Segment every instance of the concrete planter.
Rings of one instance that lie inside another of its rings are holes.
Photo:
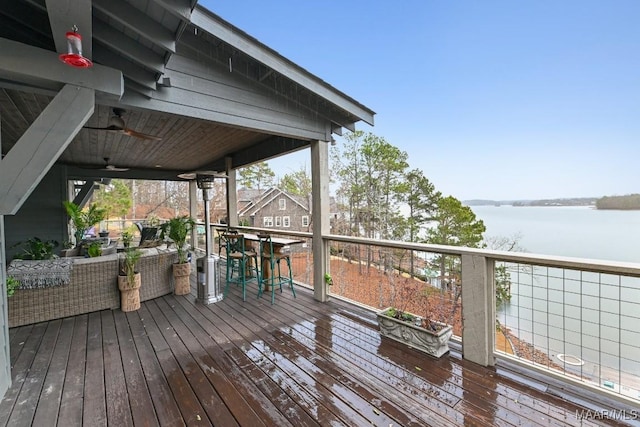
[[[417,326],[414,324],[386,315],[390,307],[377,313],[377,319],[381,335],[392,339],[424,352],[434,357],[438,358],[449,352],[448,342],[452,334],[452,326],[436,322],[435,323],[443,328],[436,332]]]
[[[67,249],[62,249],[60,255],[60,257],[74,257],[79,256],[80,252],[79,248],[77,247],[73,248]]]

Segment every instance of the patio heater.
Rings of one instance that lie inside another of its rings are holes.
[[[206,305],[220,301],[223,297],[219,276],[219,265],[220,257],[216,254],[214,254],[212,249],[213,243],[209,211],[209,203],[213,195],[214,180],[217,178],[224,178],[227,176],[214,172],[196,172],[195,177],[198,188],[202,190],[204,203],[205,219],[205,239],[206,243],[205,256],[201,257],[196,260],[197,272],[197,300]]]

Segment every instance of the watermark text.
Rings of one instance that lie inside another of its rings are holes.
[[[626,410],[606,409],[604,410],[576,410],[575,416],[577,420],[615,420],[619,421],[640,420],[640,411],[636,410]]]

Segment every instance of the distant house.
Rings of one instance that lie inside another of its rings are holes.
[[[266,190],[242,189],[238,191],[238,213],[240,223],[256,227],[275,229],[281,229],[289,231],[311,231],[311,212],[308,201],[301,197],[292,195],[276,188],[270,188]]]

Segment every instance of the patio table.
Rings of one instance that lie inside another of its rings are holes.
[[[300,239],[282,238],[272,237],[274,255],[281,255],[285,249],[291,245],[304,243],[304,240]],[[262,257],[262,267],[261,271],[263,283],[265,283],[265,291],[270,291],[269,281],[265,280],[270,278],[272,273],[269,258],[270,254],[265,250]],[[246,241],[259,242],[260,240],[257,234],[243,233]]]

